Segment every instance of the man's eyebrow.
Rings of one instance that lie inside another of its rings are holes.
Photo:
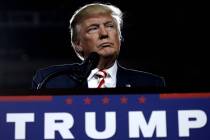
[[[91,23],[91,24],[86,27],[88,28],[94,26],[99,26],[99,23]],[[103,23],[104,25],[108,24],[112,23],[110,24],[114,24],[114,21],[110,20],[111,21],[107,21]]]
[[[94,26],[99,26],[99,24],[97,23],[93,23],[89,25],[88,24],[87,28]]]
[[[114,25],[114,21],[110,20],[112,21],[107,21],[103,24],[106,24],[113,23]]]

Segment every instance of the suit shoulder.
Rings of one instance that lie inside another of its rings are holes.
[[[122,74],[124,73],[124,75],[126,75],[128,79],[136,79],[136,81],[139,81],[140,79],[145,82],[155,83],[161,86],[165,86],[165,81],[164,77],[162,77],[158,75],[148,72],[142,71],[131,69],[130,69],[120,66],[119,68]]]
[[[38,70],[37,69],[37,73],[41,73],[45,75],[47,75],[51,73],[53,73],[59,71],[66,70],[71,68],[75,66],[77,64],[64,64],[60,65],[54,65],[42,68]]]
[[[33,77],[32,84],[32,88],[35,89],[40,82],[44,80],[43,79],[49,75],[60,71],[64,71],[72,68],[76,65],[76,63],[74,64],[70,64],[54,65],[50,66],[39,69],[38,69]]]
[[[143,76],[154,77],[159,78],[157,77],[161,77],[155,74],[143,71],[136,70],[134,69],[130,69],[120,66],[119,68],[123,71],[127,73],[128,74],[136,76],[136,75]]]

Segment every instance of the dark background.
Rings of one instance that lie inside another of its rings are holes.
[[[164,77],[169,88],[206,88],[210,85],[209,62],[209,55],[208,50],[209,44],[207,40],[208,33],[207,28],[209,19],[207,4],[203,3],[166,2],[146,1],[113,1],[104,0],[100,2],[114,4],[120,8],[124,13],[124,26],[122,30],[124,39],[119,60],[122,65],[127,67],[154,73]],[[68,28],[69,24],[69,20],[74,11],[85,4],[97,1],[87,0],[77,0],[55,1],[45,0],[41,1],[1,0],[0,3],[0,89],[29,89],[31,85],[31,80],[37,69],[51,65],[77,62],[81,62],[76,56],[70,44],[70,36]]]

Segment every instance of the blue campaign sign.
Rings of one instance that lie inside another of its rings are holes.
[[[69,96],[65,95],[39,96],[0,96],[0,138],[5,140],[22,139],[32,140],[51,139],[76,139],[80,140],[103,139],[117,140],[136,139],[155,139],[163,139],[174,140],[181,139],[196,140],[200,139],[205,140],[210,140],[210,126],[209,122],[210,110],[210,93],[161,94],[134,94],[105,95],[73,95]]]

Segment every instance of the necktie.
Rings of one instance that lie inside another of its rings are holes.
[[[103,88],[105,85],[105,79],[107,75],[107,73],[103,70],[101,70],[96,73],[98,74],[96,74],[99,79],[99,83],[97,87],[98,88]]]

